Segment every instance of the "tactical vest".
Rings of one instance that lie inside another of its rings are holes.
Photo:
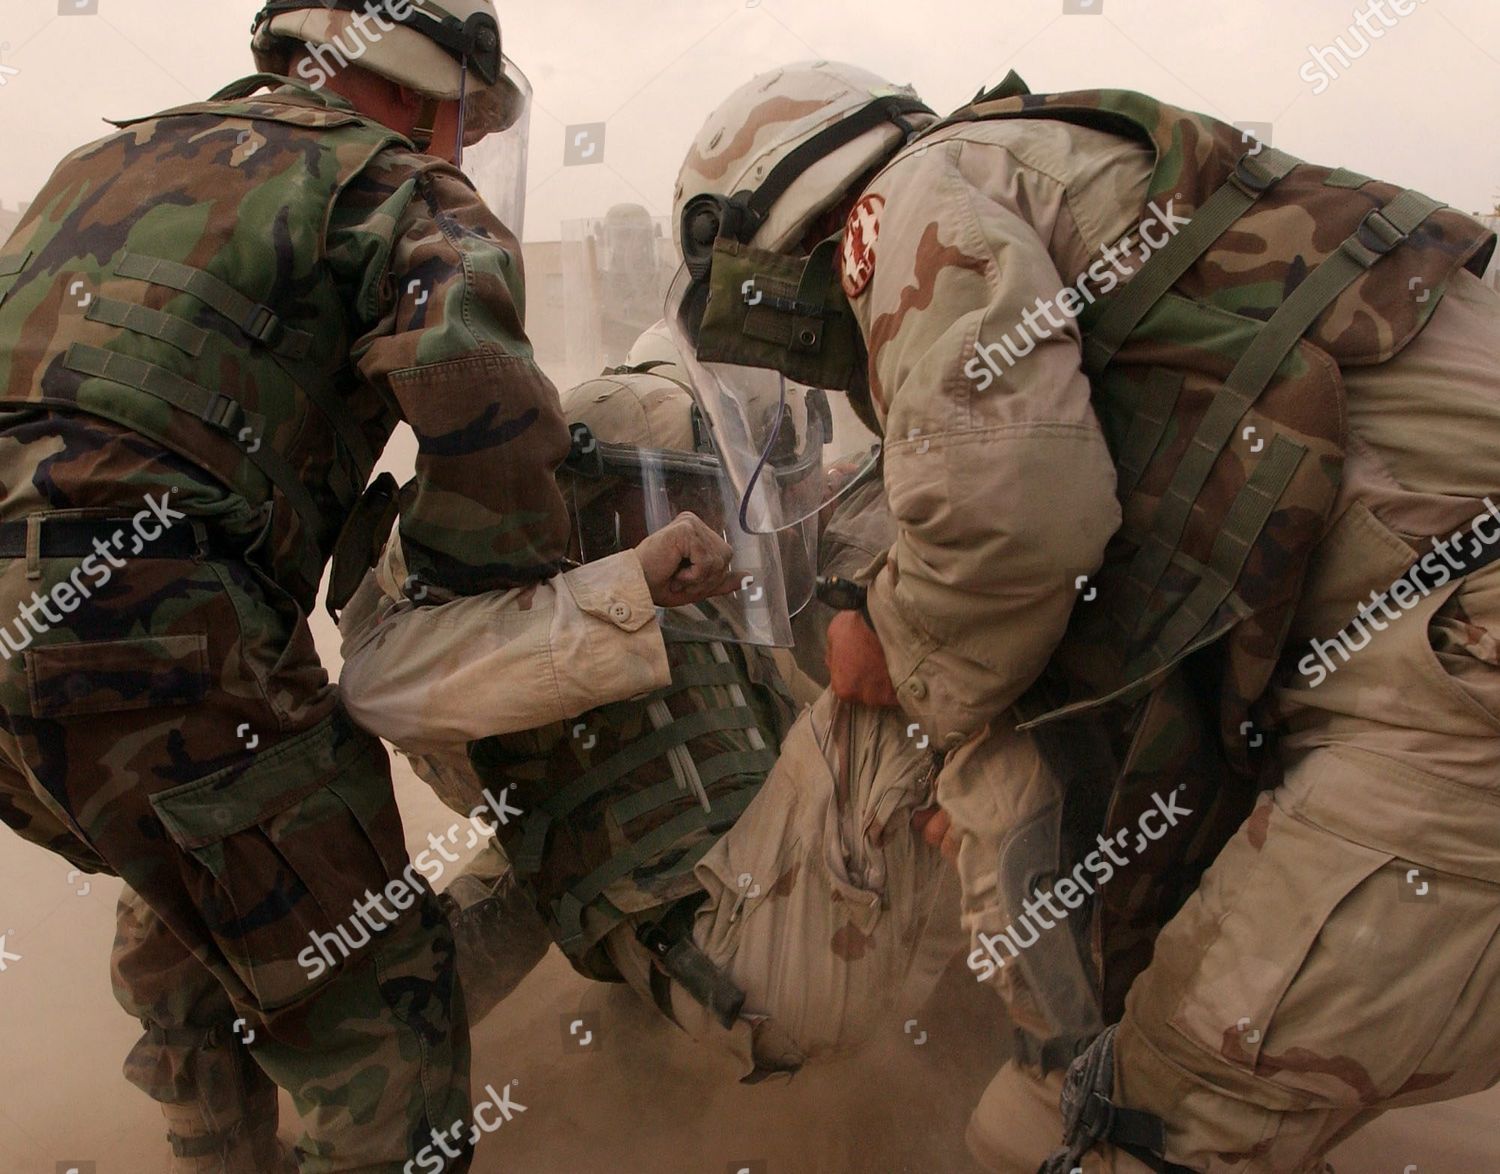
[[[470,746],[470,759],[485,785],[511,786],[511,802],[525,813],[498,831],[506,852],[563,951],[582,974],[607,981],[619,978],[598,941],[628,915],[657,910],[699,890],[692,868],[748,807],[774,763],[794,711],[773,672],[744,658],[751,650],[667,638],[672,684],[641,699],[612,704],[532,732],[487,738]],[[600,916],[585,929],[585,908]]]
[[[1280,657],[1310,556],[1328,528],[1346,451],[1344,392],[1340,366],[1384,363],[1423,330],[1459,267],[1481,274],[1495,246],[1494,233],[1434,200],[1346,170],[1312,165],[1246,139],[1232,126],[1123,90],[1032,96],[1015,75],[943,123],[1020,118],[1051,118],[1141,141],[1156,154],[1146,201],[1192,219],[1117,292],[1095,297],[1078,318],[1095,407],[1116,465],[1123,521],[1043,678],[1018,706],[1026,729],[1062,721],[1075,734],[1105,728],[1110,737],[1048,737],[1060,754],[1085,852],[1102,818],[1106,835],[1134,825],[1157,793],[1185,786],[1178,802],[1196,813],[1191,825],[1153,845],[1102,895],[1093,937],[1107,1022],[1118,1018],[1129,984],[1149,959],[1156,931],[1173,914],[1250,808],[1258,771],[1275,770],[1250,717]]]
[[[346,187],[384,150],[412,145],[387,127],[295,91],[246,96],[283,80],[261,75],[235,83],[209,101],[118,124],[123,131],[66,159],[33,204],[32,215],[0,258],[0,405],[85,411],[122,425],[193,461],[265,513],[270,527],[272,571],[283,585],[309,600],[346,515],[356,502],[395,419],[382,420],[376,446],[350,412],[349,304],[324,262],[325,235],[334,204]]]

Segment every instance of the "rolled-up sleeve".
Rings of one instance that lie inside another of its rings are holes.
[[[573,717],[595,707],[636,697],[670,684],[670,666],[647,585],[637,557],[630,551],[563,573],[543,584],[422,607],[402,597],[397,585],[405,575],[395,543],[378,572],[382,599],[353,630],[345,629],[345,661],[339,684],[344,704],[355,721],[407,753],[432,752],[489,736],[525,731]]]

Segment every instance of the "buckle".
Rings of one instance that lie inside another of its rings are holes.
[[[1379,209],[1374,209],[1366,216],[1359,226],[1355,234],[1362,245],[1378,256],[1384,256],[1408,239],[1408,234],[1404,233]]]
[[[1252,152],[1248,152],[1239,159],[1229,181],[1252,199],[1257,198],[1275,184],[1277,178],[1267,171],[1256,161],[1263,152],[1264,148]]]
[[[254,306],[246,320],[240,324],[240,329],[251,339],[274,349],[282,337],[283,327],[277,315],[267,306],[260,304]]]
[[[244,421],[244,410],[237,401],[221,393],[215,393],[213,398],[199,417],[212,428],[236,435]]]

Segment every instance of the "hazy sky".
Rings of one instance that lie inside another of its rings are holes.
[[[1356,31],[1354,0],[1263,0],[1235,3],[1190,0],[673,0],[501,0],[505,44],[536,85],[527,238],[556,239],[561,220],[598,215],[624,199],[666,215],[678,164],[707,111],[740,82],[771,65],[818,56],[850,60],[915,86],[944,113],[1014,66],[1038,92],[1107,85],[1139,89],[1232,121],[1273,122],[1275,144],[1308,159],[1347,166],[1416,187],[1471,211],[1489,207],[1500,190],[1500,155],[1494,123],[1500,95],[1500,5],[1493,0],[1359,0],[1384,5],[1390,29],[1372,14],[1377,40]],[[258,0],[0,0],[0,200],[11,206],[31,197],[61,154],[101,133],[100,117],[142,114],[207,95],[250,68],[246,33]],[[608,125],[603,165],[563,167],[565,127],[595,121]],[[1318,82],[1309,53],[1341,38],[1359,57],[1334,81]],[[1100,9],[1098,15],[1064,13],[1063,8]],[[1415,10],[1400,18],[1392,4]]]

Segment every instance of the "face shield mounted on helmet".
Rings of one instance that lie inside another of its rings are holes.
[[[756,188],[727,197],[707,192],[690,199],[681,210],[680,232],[685,261],[668,297],[667,320],[688,367],[696,396],[712,426],[729,476],[742,495],[740,515],[744,527],[761,533],[801,524],[833,499],[822,478],[807,482],[766,474],[790,453],[832,440],[821,424],[827,416],[827,392],[866,390],[867,362],[857,321],[842,289],[838,264],[843,232],[823,239],[806,256],[790,255],[750,246],[778,199],[816,163],[884,125],[893,123],[910,133],[906,115],[936,115],[914,95],[893,92],[875,98],[860,109],[809,138],[780,161]],[[867,466],[879,458],[878,444],[868,453]],[[904,134],[888,154],[899,150]]]
[[[690,405],[692,439],[670,446],[602,441],[588,423],[572,422],[573,447],[563,467],[575,528],[578,559],[586,564],[634,548],[641,540],[671,523],[682,512],[692,512],[733,546],[732,566],[741,586],[737,593],[691,606],[660,610],[659,619],[663,632],[675,638],[785,647],[792,644],[791,618],[810,602],[815,584],[817,532],[814,524],[773,533],[751,533],[736,523],[740,494],[726,474],[703,417]],[[606,420],[597,422],[602,431],[619,434]],[[644,374],[626,372],[622,380]]]
[[[465,139],[467,146],[461,157],[462,167],[491,211],[519,239],[523,236],[526,201],[532,87],[527,77],[506,57],[503,61],[505,83],[469,95]],[[490,112],[491,103],[500,108]]]

